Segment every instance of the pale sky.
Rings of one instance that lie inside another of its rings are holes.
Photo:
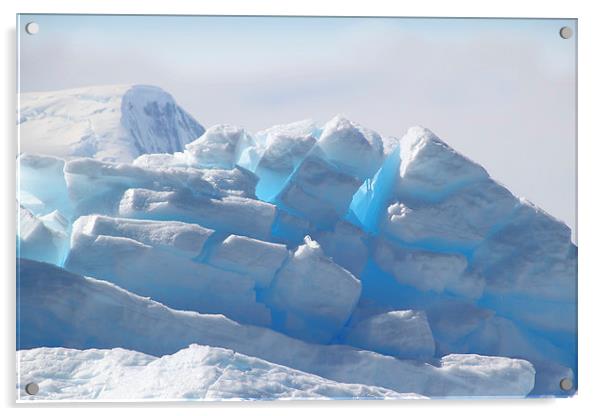
[[[527,198],[571,227],[575,241],[576,205],[576,35],[566,41],[557,33],[565,25],[576,31],[576,19],[483,19],[246,17],[22,15],[19,23],[20,87],[23,92],[52,90],[102,84],[151,84],[164,88],[205,127],[220,123],[236,124],[253,132],[274,125],[310,118],[322,123],[339,113],[384,135],[401,137],[412,125],[424,125],[463,154],[484,166],[492,176],[516,194]],[[39,33],[33,36],[25,34],[24,27],[30,20],[39,23]]]

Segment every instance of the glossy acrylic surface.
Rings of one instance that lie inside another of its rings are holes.
[[[160,16],[19,15],[17,25],[19,45],[17,299],[18,400],[184,400],[377,399],[571,396],[577,389],[577,253],[575,220],[576,20]]]

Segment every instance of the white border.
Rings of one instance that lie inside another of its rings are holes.
[[[211,413],[215,412],[255,414],[327,414],[342,412],[359,415],[369,411],[384,414],[398,414],[405,412],[435,414],[470,414],[507,415],[513,412],[551,415],[584,414],[597,407],[602,376],[599,357],[602,353],[600,330],[601,302],[597,298],[602,295],[602,273],[599,259],[602,207],[601,189],[602,175],[602,160],[600,102],[602,95],[600,81],[602,70],[600,53],[602,17],[596,10],[596,2],[507,0],[494,2],[463,0],[450,1],[440,0],[399,2],[380,0],[347,1],[307,0],[216,1],[168,0],[125,1],[89,0],[70,1],[66,0],[4,0],[0,2],[3,40],[1,113],[3,118],[3,162],[2,243],[1,250],[4,269],[2,295],[2,406],[14,408],[15,285],[14,281],[15,215],[14,201],[15,189],[15,72],[15,13],[104,13],[137,14],[342,15],[440,16],[471,17],[550,17],[579,19],[579,171],[579,332],[580,389],[576,398],[561,400],[450,401],[362,402],[278,402],[179,404],[177,412]],[[163,414],[175,405],[153,403],[145,405],[104,404],[93,408],[88,405],[44,405],[44,413],[61,415],[71,412],[101,414],[118,411],[142,411],[151,415]],[[27,413],[37,410],[28,407],[21,410]]]

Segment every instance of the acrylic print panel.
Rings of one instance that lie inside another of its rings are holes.
[[[290,17],[23,15],[18,16],[19,91],[18,104],[17,395],[20,401],[126,400],[373,399],[572,396],[577,388],[575,153],[576,20],[551,19],[457,19]]]

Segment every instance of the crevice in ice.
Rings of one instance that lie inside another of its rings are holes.
[[[196,263],[203,263],[207,264],[207,261],[215,249],[227,238],[230,233],[221,231],[214,230],[213,232],[205,242],[202,250],[200,254],[193,259]],[[218,266],[213,266],[220,269],[227,270],[223,268]],[[230,269],[226,271],[231,271]]]

